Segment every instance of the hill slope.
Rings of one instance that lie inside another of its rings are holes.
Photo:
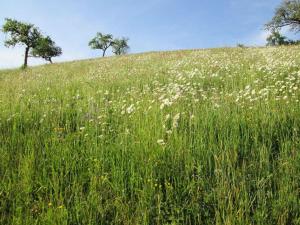
[[[0,71],[0,224],[300,224],[300,151],[300,47],[274,48],[220,49],[155,53],[82,61],[31,68],[25,71],[18,70]]]

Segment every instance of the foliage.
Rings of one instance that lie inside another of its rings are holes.
[[[112,50],[114,54],[119,55],[126,54],[128,52],[129,48],[128,41],[130,40],[127,38],[122,38],[120,39],[114,39],[112,46],[113,50]]]
[[[38,41],[36,46],[32,49],[31,54],[34,57],[40,57],[51,63],[52,63],[52,58],[55,57],[59,56],[62,54],[62,50],[60,47],[56,46],[55,42],[48,36],[46,37],[40,37]]]
[[[36,47],[36,46],[41,35],[40,31],[32,24],[17,21],[17,20],[6,18],[3,26],[2,29],[3,32],[9,35],[8,39],[5,42],[5,46],[9,47],[11,46],[13,47],[18,44],[24,45],[26,46],[24,60],[24,67],[27,67],[27,63],[28,55],[30,49]]]
[[[300,44],[300,40],[289,40],[289,43],[287,44],[292,45],[299,45]]]
[[[279,31],[273,31],[267,38],[267,46],[272,46],[287,45],[289,42],[286,37],[280,34]]]
[[[12,19],[6,18],[5,21],[6,21],[2,29],[3,32],[9,34],[9,38],[5,41],[5,46],[9,47],[12,46],[14,47],[17,44],[23,44],[29,47],[35,47],[37,43],[37,40],[40,38],[41,34],[38,29],[32,24],[25,23],[17,21]]]
[[[108,48],[112,46],[113,42],[113,35],[109,34],[105,34],[98,32],[95,38],[94,38],[89,42],[89,46],[93,49],[99,49],[103,51],[103,57],[104,57],[106,52]]]
[[[299,32],[300,30],[300,0],[283,0],[282,4],[277,8],[274,16],[272,19],[266,26],[267,29],[270,30],[278,29],[283,27],[288,26],[294,31]]]
[[[300,224],[300,101],[300,46],[283,46],[279,48],[233,48],[151,53],[105,59],[88,60],[31,68],[25,71],[15,70],[0,71],[0,224],[103,224],[138,225],[185,224],[261,224],[265,225]]]
[[[238,48],[245,48],[247,47],[243,44],[239,43],[237,45]]]
[[[267,46],[272,46],[289,45],[295,45],[299,44],[299,41],[296,41],[288,39],[285,36],[281,35],[279,31],[274,30],[267,38]]]

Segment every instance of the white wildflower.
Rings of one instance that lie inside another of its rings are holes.
[[[157,139],[157,144],[158,144],[162,146],[166,145],[165,144],[165,143],[163,139],[159,139],[158,141]]]
[[[126,110],[127,113],[130,114],[134,111],[134,106],[132,103]]]

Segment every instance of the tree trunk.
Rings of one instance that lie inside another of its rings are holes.
[[[31,48],[27,47],[26,46],[24,59],[24,63],[23,67],[26,68],[28,64],[28,59],[29,49]]]
[[[52,64],[53,64],[52,60],[53,59],[49,58],[49,62]]]
[[[105,50],[104,48],[102,57],[105,57],[106,49]]]

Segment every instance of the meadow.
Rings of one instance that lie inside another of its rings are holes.
[[[0,224],[50,224],[116,224],[131,225],[220,224],[230,225],[239,224],[300,224],[300,46],[287,47],[249,48],[230,48],[149,53],[40,66],[21,70],[0,70]]]

